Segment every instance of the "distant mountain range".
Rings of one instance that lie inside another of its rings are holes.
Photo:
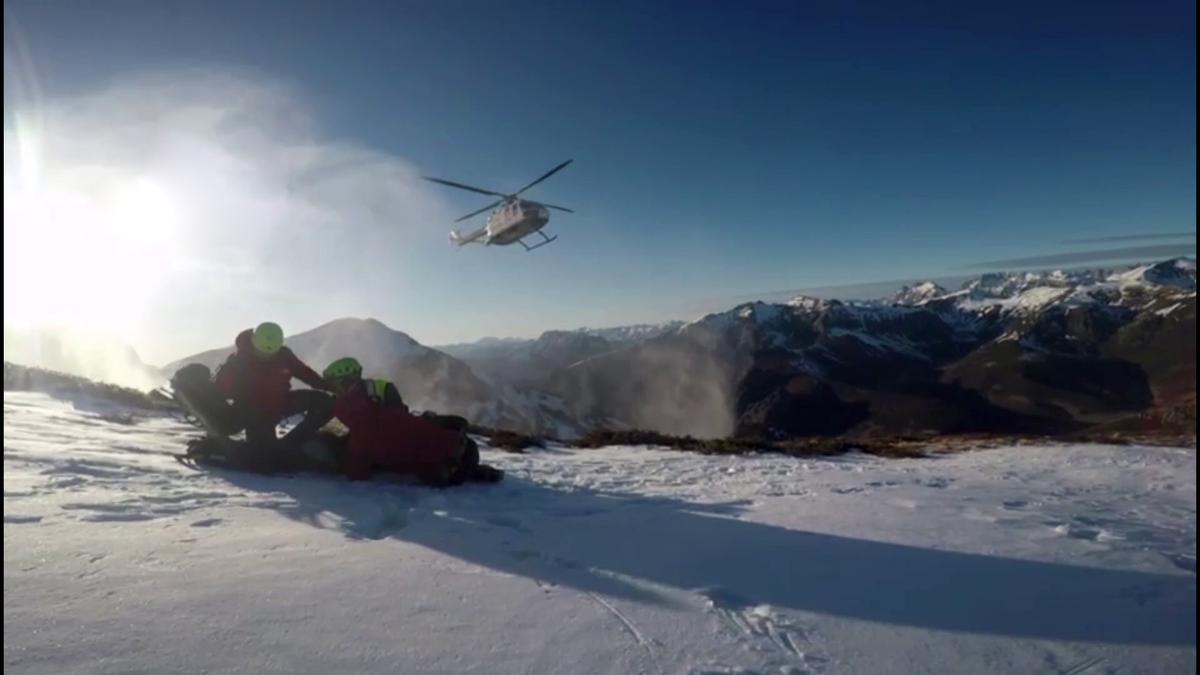
[[[551,372],[571,366],[586,359],[622,349],[676,330],[684,324],[678,321],[659,324],[643,324],[603,329],[554,330],[545,332],[536,339],[486,338],[477,342],[437,347],[441,350],[465,362],[488,381],[526,386],[542,386]]]
[[[907,287],[888,300],[851,303],[800,297],[782,305],[752,302],[684,324],[668,324],[624,340],[607,340],[587,331],[549,332],[534,340],[493,341],[449,348],[474,370],[495,381],[537,387],[564,402],[572,419],[697,436],[752,435],[774,437],[879,433],[994,432],[1054,433],[1103,428],[1144,430],[1195,425],[1195,262],[1187,258],[1126,269],[981,275],[952,292],[931,282]]]
[[[1051,434],[1086,430],[1195,431],[1195,260],[1181,258],[1126,269],[981,275],[952,291],[930,282],[908,286],[885,300],[854,302],[798,297],[784,303],[749,302],[693,321],[599,329],[549,331],[534,339],[491,338],[432,349],[373,319],[340,319],[288,338],[290,347],[316,370],[345,354],[358,357],[369,375],[392,379],[412,407],[463,414],[478,424],[568,438],[596,428],[647,430],[704,437],[745,436],[784,438],[796,436],[982,432]],[[94,372],[82,372],[60,346],[13,334],[13,353],[6,328],[5,359],[125,383]],[[233,348],[214,349],[155,369],[143,365],[129,349],[104,345],[122,367],[158,381],[184,364],[198,362],[216,368]]]

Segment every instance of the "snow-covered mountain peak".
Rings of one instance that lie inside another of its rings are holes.
[[[989,307],[1021,313],[1035,312],[1060,303],[1075,305],[1092,303],[1134,305],[1144,304],[1147,295],[1196,290],[1195,261],[1186,257],[1114,271],[1106,269],[1059,270],[1041,272],[987,273],[965,283],[959,291],[928,298],[910,294],[911,289],[905,288],[895,298],[897,305],[921,306],[935,299],[942,308],[951,307],[972,312]]]
[[[333,320],[309,331],[293,336],[292,340],[311,334],[355,334],[363,336],[374,336],[411,344],[419,344],[411,336],[390,327],[381,321],[373,318],[362,318],[346,317]]]
[[[305,356],[314,368],[320,368],[336,359],[346,356],[354,356],[360,360],[368,374],[382,375],[393,369],[397,360],[424,352],[428,350],[404,332],[397,331],[374,319],[342,318],[288,338],[286,342],[294,351]]]
[[[918,305],[947,294],[947,290],[933,281],[926,281],[910,286],[905,286],[893,296],[891,303],[905,305]]]
[[[732,326],[774,324],[782,318],[795,312],[798,308],[790,304],[784,305],[767,303],[762,301],[754,301],[741,304],[729,310],[706,315],[685,325],[684,329],[702,328],[719,331],[723,330]]]
[[[575,332],[603,338],[616,343],[640,341],[654,338],[677,329],[685,323],[681,321],[667,321],[662,323],[636,324],[603,328],[578,328]]]
[[[966,283],[963,287],[970,299],[978,301],[987,300],[1001,300],[1014,298],[1032,287],[1039,286],[1042,282],[1047,280],[1046,276],[1031,272],[1019,273],[1010,273],[996,272],[983,274],[979,277]]]
[[[786,303],[789,306],[804,311],[818,311],[828,306],[831,301],[809,296],[800,295],[794,297]]]
[[[1180,288],[1186,290],[1194,290],[1196,286],[1196,264],[1194,259],[1184,258],[1177,258],[1149,265],[1140,266],[1126,271],[1112,274],[1108,277],[1108,281],[1120,284],[1145,284],[1154,286]]]

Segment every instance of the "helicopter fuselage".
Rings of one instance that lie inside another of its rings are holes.
[[[549,222],[549,210],[537,203],[523,200],[518,200],[504,205],[491,213],[486,224],[487,235],[484,243],[488,245],[507,245],[515,243],[525,237],[538,231]]]

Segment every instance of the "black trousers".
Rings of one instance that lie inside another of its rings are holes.
[[[323,392],[315,390],[293,390],[288,393],[284,409],[281,416],[262,415],[252,411],[244,411],[243,416],[243,425],[248,443],[253,447],[264,452],[281,451],[294,451],[300,449],[304,442],[314,437],[319,429],[333,418],[333,397]],[[304,419],[281,439],[277,437],[276,428],[280,421],[298,414],[304,414]]]

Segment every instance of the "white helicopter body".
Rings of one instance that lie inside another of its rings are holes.
[[[509,245],[518,242],[529,251],[553,242],[557,237],[548,237],[541,230],[550,220],[549,208],[573,213],[567,208],[519,198],[520,194],[544,180],[569,164],[573,160],[567,160],[534,181],[514,193],[506,194],[436,178],[424,177],[430,181],[478,193],[501,197],[498,201],[460,218],[455,222],[460,222],[493,208],[484,227],[465,234],[453,229],[450,234],[450,241],[461,246],[471,243],[480,243],[484,245]],[[531,246],[523,240],[534,233],[540,235],[543,240]]]

